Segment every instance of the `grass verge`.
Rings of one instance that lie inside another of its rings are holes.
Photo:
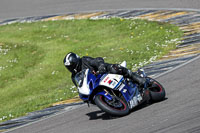
[[[134,70],[155,60],[166,54],[169,50],[174,49],[177,44],[180,40],[182,33],[177,26],[164,23],[152,22],[145,20],[128,20],[113,18],[115,19],[101,20],[91,20],[87,19],[83,20],[53,21],[28,23],[17,23],[9,25],[0,26],[0,122],[16,117],[24,115],[29,112],[41,109],[49,106],[53,103],[74,97],[77,93],[76,89],[73,85],[70,78],[70,73],[65,68],[62,61],[66,53],[72,51],[79,54],[81,56],[91,56],[96,57],[100,56],[104,58],[106,62],[113,63],[119,63],[126,59],[128,68]]]

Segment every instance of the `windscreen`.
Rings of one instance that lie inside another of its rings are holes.
[[[76,84],[80,87],[82,86],[83,82],[86,69],[85,69],[81,71],[76,74],[75,77]]]

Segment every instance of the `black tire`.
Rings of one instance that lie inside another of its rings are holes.
[[[158,102],[164,100],[166,95],[164,87],[157,81],[155,79],[149,78],[150,79],[152,83],[149,88],[151,100],[154,102]]]
[[[116,99],[116,102],[119,102],[116,104],[120,104],[119,105],[118,107],[110,104],[108,99],[107,99],[102,95],[96,95],[95,98],[95,100],[94,100],[96,104],[100,109],[109,114],[116,116],[124,116],[128,114],[129,112],[129,108],[127,104],[128,103],[126,103],[120,99]]]

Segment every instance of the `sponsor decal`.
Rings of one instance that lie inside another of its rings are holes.
[[[118,83],[114,82],[113,81],[112,86],[114,86]]]
[[[125,89],[124,88],[123,93],[126,93],[127,91],[127,89]]]
[[[104,84],[109,78],[110,77],[105,77],[107,78],[104,80]]]
[[[142,98],[140,94],[138,94],[138,95],[133,97],[129,102],[129,105],[131,109],[139,104],[140,101],[141,103],[142,99]]]
[[[111,80],[109,80],[108,82],[109,86],[113,81]]]
[[[120,91],[126,86],[123,84],[117,89]],[[125,93],[125,92],[124,91],[124,93]]]

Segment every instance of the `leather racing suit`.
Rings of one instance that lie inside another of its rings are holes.
[[[75,78],[76,73],[77,73],[85,69],[89,69],[93,72],[97,72],[101,74],[105,73],[116,74],[122,75],[126,78],[128,78],[132,80],[134,82],[139,83],[137,84],[142,85],[145,83],[146,79],[140,76],[136,73],[118,64],[113,64],[105,63],[103,58],[100,57],[94,58],[87,56],[83,56],[79,61],[77,66],[76,67],[76,71],[72,72],[72,80],[75,85],[76,85],[75,81],[74,77]]]

